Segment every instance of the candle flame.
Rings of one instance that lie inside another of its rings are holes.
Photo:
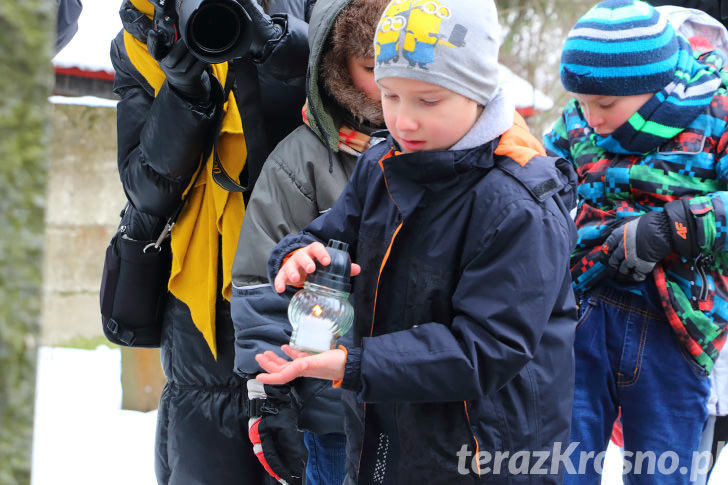
[[[322,309],[319,305],[315,305],[312,309],[312,314],[317,317],[320,317],[323,311]]]

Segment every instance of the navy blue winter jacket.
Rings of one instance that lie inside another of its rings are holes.
[[[515,453],[519,451],[552,452],[555,446],[568,447],[574,372],[573,349],[576,313],[569,272],[569,256],[577,237],[569,212],[574,205],[574,171],[561,159],[542,156],[517,142],[525,133],[510,130],[499,138],[472,149],[399,154],[392,139],[365,152],[337,203],[298,234],[286,237],[276,246],[269,262],[269,277],[275,277],[286,254],[313,241],[341,240],[350,244],[352,260],[362,266],[362,273],[354,278],[355,346],[349,350],[344,381],[349,451],[347,483],[467,483],[481,476],[487,483],[562,483],[562,467],[552,474],[550,457],[538,465],[543,474],[513,473],[505,462],[499,467],[482,455],[480,470],[475,459],[479,451]],[[532,454],[529,467],[536,465],[540,455]]]

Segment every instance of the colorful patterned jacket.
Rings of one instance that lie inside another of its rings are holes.
[[[572,277],[576,294],[583,294],[596,285],[605,274],[606,265],[602,260],[602,245],[612,229],[628,219],[653,210],[660,210],[667,203],[680,198],[688,198],[691,213],[695,220],[700,251],[695,260],[688,260],[673,253],[656,266],[653,275],[667,319],[689,353],[702,366],[709,372],[725,340],[725,329],[728,318],[728,210],[728,157],[724,157],[728,141],[728,96],[725,80],[714,96],[707,112],[697,117],[686,129],[658,148],[644,156],[611,154],[590,142],[591,131],[575,99],[568,104],[550,133],[545,136],[545,146],[550,153],[564,157],[575,165],[579,178],[576,222],[579,238],[571,260]]]

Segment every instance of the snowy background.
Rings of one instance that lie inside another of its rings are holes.
[[[101,346],[94,350],[42,347],[39,352],[32,481],[32,485],[155,485],[153,464],[156,411],[146,413],[121,410],[121,351]],[[621,485],[619,451],[611,443],[605,459],[603,485]],[[728,453],[723,453],[719,459],[709,485],[724,485],[728,483]]]
[[[44,347],[39,350],[36,396],[32,476],[32,485],[156,485],[153,466],[154,456],[154,438],[156,423],[156,411],[146,413],[122,410],[121,367],[121,351],[100,345],[96,350]]]
[[[83,8],[78,23],[78,31],[69,43],[53,58],[52,63],[55,67],[70,68],[79,68],[90,71],[104,71],[113,74],[113,68],[109,57],[110,43],[122,27],[118,12],[123,0],[82,0]]]
[[[109,48],[111,41],[122,26],[118,13],[121,0],[85,0],[79,22],[78,32],[64,49],[56,55],[52,61],[53,65],[60,68],[78,68],[89,71],[104,71],[113,74],[113,69],[109,56]],[[506,84],[512,92],[517,94],[516,99],[517,108],[526,108],[532,105],[539,110],[550,110],[553,106],[553,101],[541,91],[534,89],[530,83],[514,73],[504,65],[499,65],[499,71],[502,83]],[[66,102],[58,97],[54,97],[53,102]],[[84,100],[94,105],[99,103],[94,100]],[[78,101],[67,101],[73,103],[78,103]],[[112,101],[105,104],[116,103]]]

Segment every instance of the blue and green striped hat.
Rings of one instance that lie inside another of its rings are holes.
[[[563,87],[571,93],[611,96],[627,96],[660,91],[672,81],[679,55],[678,41],[674,30],[667,18],[650,5],[640,0],[606,0],[596,5],[580,18],[568,34],[561,56],[560,74]]]

